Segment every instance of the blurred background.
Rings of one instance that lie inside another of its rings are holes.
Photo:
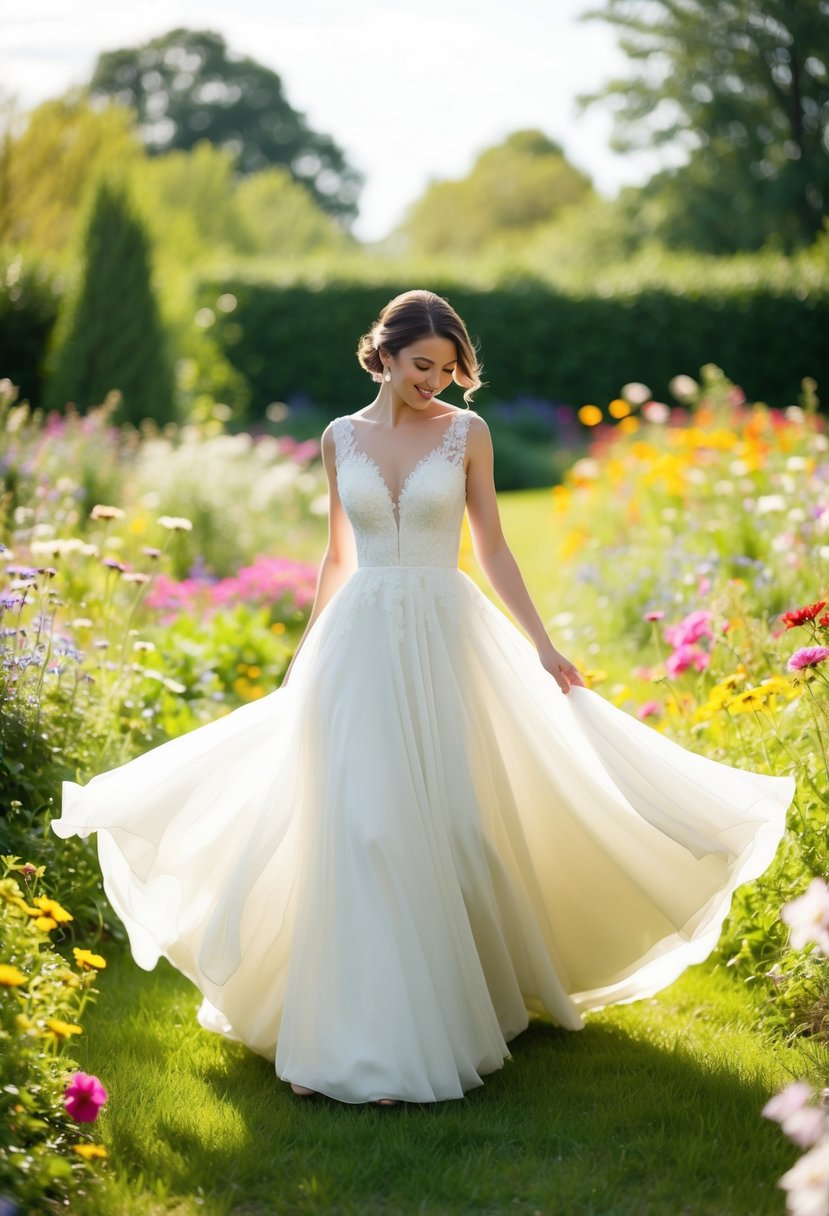
[[[646,381],[655,397],[667,397],[671,377],[714,360],[753,397],[784,408],[803,375],[822,376],[827,360],[829,29],[826,0],[709,2],[544,0],[466,3],[239,3],[122,4],[116,13],[97,0],[34,0],[24,8],[6,3],[0,39],[4,84],[0,146],[0,369],[33,404],[61,411],[69,400],[82,411],[119,390],[115,421],[214,422],[227,430],[313,438],[332,415],[361,408],[375,391],[353,358],[357,340],[393,293],[425,285],[449,297],[481,346],[486,386],[475,403],[497,433],[498,489],[551,485],[578,450],[594,408],[602,410],[628,380]]]

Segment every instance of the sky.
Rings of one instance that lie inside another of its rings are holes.
[[[609,147],[613,113],[605,101],[578,113],[575,95],[595,90],[613,77],[630,75],[628,58],[617,47],[617,31],[603,20],[578,21],[586,10],[603,6],[597,0],[377,0],[174,0],[0,0],[0,82],[24,111],[89,79],[99,52],[138,45],[180,26],[221,32],[230,49],[256,59],[279,74],[289,103],[304,114],[313,129],[331,135],[366,178],[354,233],[363,240],[379,239],[390,231],[433,179],[464,177],[480,152],[519,128],[537,128],[560,143],[570,162],[590,176],[599,194],[613,198],[623,184],[640,184],[661,166],[683,160],[681,154],[650,153],[614,154]]]

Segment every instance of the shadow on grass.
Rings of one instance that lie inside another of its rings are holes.
[[[582,1032],[567,1032],[539,1019],[510,1044],[513,1058],[460,1101],[386,1108],[295,1097],[264,1058],[198,1028],[196,990],[165,963],[148,975],[126,959],[114,961],[106,998],[89,1019],[87,1048],[95,1048],[123,1099],[110,1112],[106,1131],[110,1156],[134,1177],[162,1178],[170,1195],[204,1197],[191,1211],[253,1216],[275,1213],[565,1213],[758,1215],[783,1211],[776,1180],[795,1158],[791,1145],[758,1113],[770,1091],[770,1074],[751,1030],[698,1017],[699,1005],[717,1011],[707,992],[667,1014],[656,1000],[595,1014]],[[154,1100],[132,1101],[149,1088]],[[119,1006],[127,1015],[111,1017]]]

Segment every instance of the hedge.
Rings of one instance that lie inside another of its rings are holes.
[[[829,293],[783,292],[769,288],[720,290],[691,294],[652,287],[609,298],[567,295],[534,281],[488,290],[430,282],[429,287],[447,297],[465,320],[482,356],[487,387],[479,391],[474,404],[485,414],[487,403],[528,397],[578,406],[588,402],[604,405],[630,380],[644,381],[657,399],[670,401],[668,382],[680,371],[696,377],[704,364],[714,362],[753,399],[781,409],[794,402],[803,376],[812,376],[824,392],[829,375]],[[358,410],[372,399],[376,387],[355,360],[356,343],[391,297],[415,284],[340,282],[281,285],[230,278],[201,280],[197,288],[198,307],[214,312],[213,332],[231,363],[248,379],[252,392],[248,423],[257,421],[271,402],[312,403],[333,415]]]

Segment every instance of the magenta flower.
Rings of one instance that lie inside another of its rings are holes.
[[[710,624],[713,614],[709,610],[699,609],[691,612],[681,621],[676,625],[667,627],[664,632],[665,639],[671,645],[677,648],[695,643],[702,637],[713,637]]]
[[[78,1070],[65,1090],[65,1106],[70,1116],[77,1122],[94,1122],[101,1108],[107,1101],[107,1091],[96,1076]]]
[[[829,647],[821,646],[799,648],[787,661],[787,670],[794,671],[815,666],[829,658]]]
[[[665,665],[668,675],[673,676],[680,674],[692,665],[697,671],[702,671],[709,665],[710,655],[696,646],[688,644],[682,644],[666,659]]]
[[[644,615],[644,619],[648,621],[656,621],[662,619],[664,616],[664,611],[660,610],[653,610],[648,612]]]
[[[643,703],[639,708],[637,712],[637,716],[640,720],[644,720],[650,716],[656,716],[662,713],[663,707],[661,703],[657,700],[650,700]]]

